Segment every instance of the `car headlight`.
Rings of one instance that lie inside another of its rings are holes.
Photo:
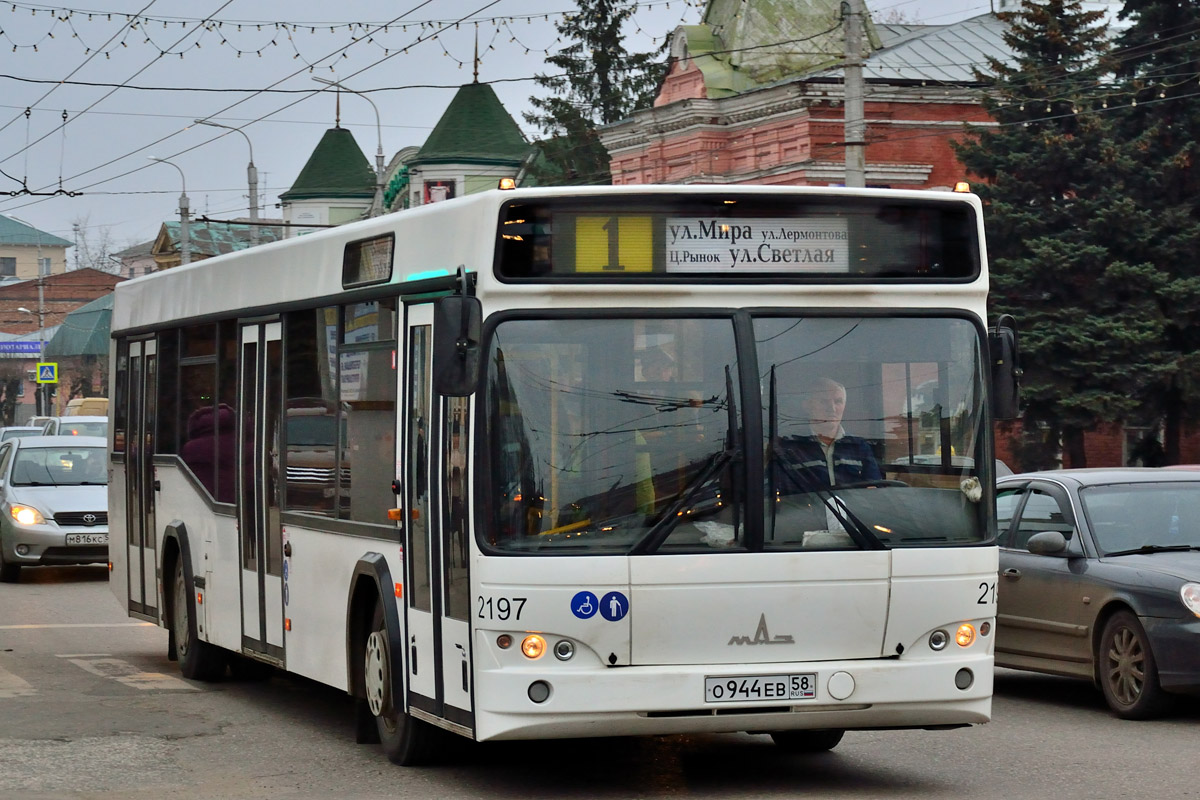
[[[36,508],[14,504],[10,506],[9,512],[12,518],[21,525],[35,525],[44,524],[45,520],[42,514]],[[1200,603],[1196,606],[1200,609]]]
[[[1180,590],[1182,601],[1186,608],[1199,618],[1200,616],[1200,583],[1186,583]]]

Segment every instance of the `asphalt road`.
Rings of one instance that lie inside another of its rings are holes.
[[[736,734],[477,744],[462,741],[449,748],[437,766],[410,770],[390,765],[375,746],[354,744],[351,703],[343,693],[303,680],[278,675],[259,682],[196,683],[183,680],[166,655],[166,632],[125,617],[108,590],[104,568],[25,569],[18,584],[0,584],[0,799],[84,798],[133,800],[171,798],[765,798],[809,796],[837,798],[1087,798],[1200,798],[1194,767],[1200,734],[1200,701],[1182,699],[1171,718],[1138,724],[1110,717],[1098,692],[1084,682],[999,670],[993,723],[959,731],[851,732],[832,753],[813,756],[784,756],[766,737]]]

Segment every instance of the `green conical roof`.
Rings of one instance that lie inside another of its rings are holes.
[[[411,164],[465,162],[520,165],[530,151],[530,146],[515,122],[505,109],[489,84],[472,83],[461,86],[449,106]]]
[[[326,131],[291,188],[279,196],[282,201],[322,198],[373,198],[375,189],[376,177],[373,169],[349,130],[336,127]]]

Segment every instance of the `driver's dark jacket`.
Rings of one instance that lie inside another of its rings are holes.
[[[829,471],[825,451],[818,437],[810,435],[782,438],[772,461],[772,475],[776,491],[786,494],[830,488]],[[883,476],[869,444],[864,438],[849,435],[843,435],[833,442],[833,464],[834,486],[873,480],[881,480]]]

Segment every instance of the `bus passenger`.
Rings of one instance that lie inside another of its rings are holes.
[[[867,481],[881,480],[883,476],[870,445],[865,439],[848,434],[841,425],[848,395],[843,385],[827,377],[817,379],[813,390],[805,398],[804,409],[809,425],[809,434],[782,438],[776,456],[782,463],[782,468],[776,468],[776,485],[786,493],[811,491]]]

